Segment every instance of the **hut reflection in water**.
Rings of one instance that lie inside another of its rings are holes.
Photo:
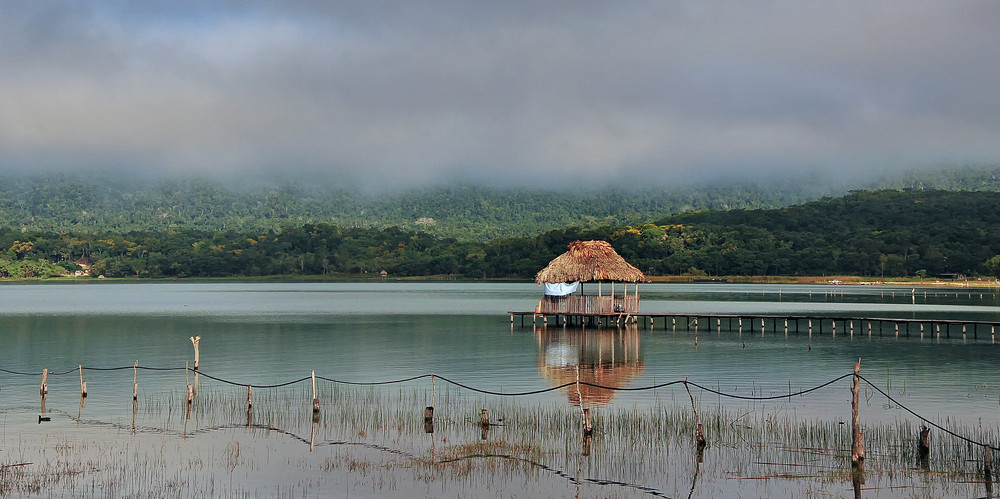
[[[538,367],[541,374],[556,386],[577,381],[579,371],[579,382],[608,387],[623,388],[643,374],[644,362],[640,348],[639,330],[634,327],[610,330],[571,329],[535,327],[535,333],[538,344]],[[565,388],[571,406],[580,407],[602,406],[609,404],[614,396],[615,390],[581,384]]]

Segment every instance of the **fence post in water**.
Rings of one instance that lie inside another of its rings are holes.
[[[87,383],[83,380],[82,371],[82,365],[78,365],[79,374],[80,378],[81,394],[81,398],[86,398],[87,396]]]
[[[134,365],[133,374],[133,401],[137,403],[137,373],[138,361],[136,360]]]
[[[583,432],[584,436],[588,436],[592,435],[593,429],[592,423],[590,415],[590,408],[583,408]]]
[[[193,370],[197,371],[199,367],[199,360],[200,356],[199,351],[199,344],[201,337],[199,336],[193,336],[189,338],[193,344],[195,357],[194,358],[194,365]]]
[[[44,368],[42,374],[42,380],[40,388],[40,394],[43,398],[47,395],[48,391],[47,384],[48,368]]]
[[[247,400],[247,406],[248,410],[252,409],[253,403],[252,385],[248,385],[247,387],[248,391]]]
[[[863,437],[860,430],[859,417],[860,365],[861,357],[854,367],[854,374],[851,387],[852,397],[852,468],[855,472],[859,472],[863,473],[864,453],[865,455]]]
[[[921,425],[919,435],[918,451],[921,458],[926,458],[929,454],[929,436],[930,430],[928,427]]]
[[[315,370],[311,370],[312,386],[312,397],[313,413],[318,414],[320,410],[320,401],[317,396],[316,391]]]
[[[431,373],[432,387],[432,397],[431,404],[425,408],[424,414],[425,432],[428,433],[433,433],[433,423],[434,409],[436,394],[436,388],[435,377],[433,373]]]
[[[707,446],[707,442],[705,438],[704,431],[696,406],[687,381],[687,377],[685,376],[684,385],[689,395],[692,405],[693,412],[695,416],[696,429],[695,438],[696,446],[699,452],[699,456],[701,456],[701,451]]]

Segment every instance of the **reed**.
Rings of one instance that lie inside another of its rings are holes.
[[[436,391],[434,434],[424,433],[423,411],[432,396],[429,386],[357,387],[318,382],[317,395],[324,409],[313,419],[311,387],[298,385],[277,389],[257,389],[248,419],[245,388],[202,380],[187,420],[184,389],[142,395],[139,405],[143,424],[134,438],[161,443],[153,446],[134,446],[126,439],[56,441],[56,455],[43,453],[53,442],[41,442],[26,452],[6,445],[0,456],[0,495],[237,495],[258,485],[244,477],[282,461],[298,479],[275,495],[317,495],[330,479],[312,475],[337,470],[363,479],[375,496],[416,484],[433,484],[434,490],[474,490],[478,487],[526,488],[545,482],[550,495],[561,495],[566,484],[599,486],[599,496],[628,495],[643,486],[672,495],[700,483],[706,494],[733,495],[723,489],[762,479],[798,491],[826,488],[839,491],[850,482],[850,427],[837,421],[799,418],[781,409],[762,409],[759,404],[697,405],[710,445],[701,464],[694,440],[695,416],[686,400],[665,398],[648,407],[592,407],[593,436],[582,436],[579,407],[504,397],[485,397],[447,386]],[[903,419],[863,426],[868,483],[906,487],[916,496],[928,489],[932,495],[969,495],[982,461],[981,449],[936,431],[923,468],[917,448],[919,420]],[[977,441],[998,442],[997,429],[982,425],[962,425],[947,419],[944,424]],[[87,424],[114,434],[127,425],[88,420]],[[484,407],[490,413],[490,427],[480,428],[478,415]]]

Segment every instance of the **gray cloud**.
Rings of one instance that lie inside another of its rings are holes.
[[[95,2],[6,2],[0,10],[0,167],[24,169],[108,166],[158,172],[327,171],[398,185],[456,178],[511,182],[594,181],[639,178],[665,181],[700,174],[756,174],[818,169],[863,173],[943,163],[996,162],[1000,155],[1000,96],[994,87],[1000,73],[1000,5],[993,2],[892,1],[856,2],[308,2]]]

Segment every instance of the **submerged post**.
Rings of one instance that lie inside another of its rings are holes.
[[[859,417],[860,365],[861,360],[860,357],[854,368],[854,372],[851,389],[852,395],[852,470],[863,472],[863,465],[865,452],[864,447],[863,437],[860,430]]]
[[[194,365],[193,370],[197,371],[199,367],[199,359],[200,355],[199,350],[199,344],[201,337],[199,336],[191,336],[190,339],[193,345],[194,349]]]

